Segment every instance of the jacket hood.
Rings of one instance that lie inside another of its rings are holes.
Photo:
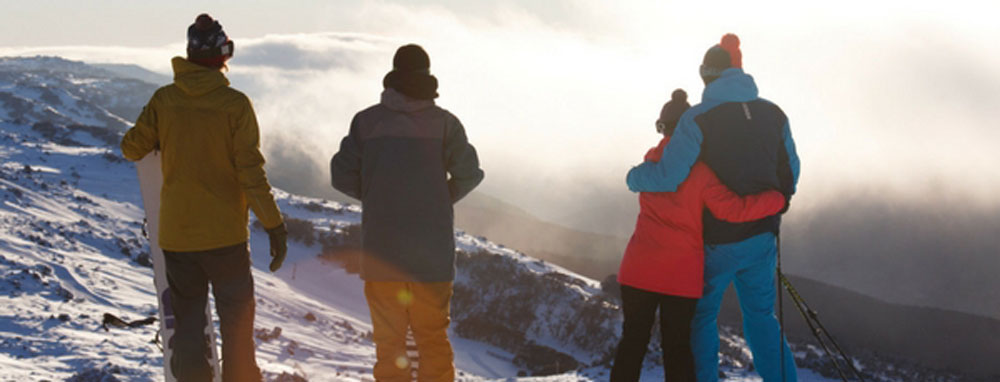
[[[752,76],[748,75],[741,68],[731,68],[723,71],[720,77],[707,85],[702,96],[702,102],[715,101],[723,103],[728,102],[746,102],[754,100],[758,98],[758,89]]]
[[[221,71],[195,64],[182,57],[174,57],[172,60],[172,65],[174,72],[174,84],[185,93],[194,96],[202,95],[221,87],[229,86],[230,83]]]
[[[433,100],[422,100],[408,97],[396,90],[391,88],[386,88],[381,95],[381,104],[394,111],[407,112],[413,112],[436,105]]]

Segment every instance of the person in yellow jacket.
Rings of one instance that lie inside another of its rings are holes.
[[[207,361],[209,353],[203,332],[209,282],[213,288],[222,334],[223,381],[261,381],[261,373],[256,363],[253,334],[254,294],[248,245],[248,209],[252,209],[269,234],[273,259],[270,268],[273,273],[280,267],[286,254],[287,231],[263,169],[264,159],[259,149],[259,129],[250,100],[242,93],[232,88],[221,70],[233,52],[233,45],[219,23],[203,13],[188,30],[187,58],[173,57],[174,83],[157,90],[121,143],[122,154],[129,160],[138,161],[153,150],[161,150],[162,181],[159,244],[165,253],[167,275],[176,322],[171,370],[180,382],[212,380],[212,370]]]

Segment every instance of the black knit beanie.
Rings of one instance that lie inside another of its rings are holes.
[[[718,78],[724,70],[730,68],[731,62],[731,58],[728,52],[718,45],[715,45],[708,50],[704,56],[703,63],[700,68],[700,74],[706,85]]]
[[[383,79],[383,88],[391,88],[411,98],[423,100],[430,100],[438,97],[437,89],[438,85],[437,80],[430,72],[430,60],[428,55],[420,46],[413,44],[408,44],[397,49],[393,59],[393,69]]]
[[[420,46],[413,44],[408,44],[397,49],[393,59],[393,69],[403,71],[429,71],[430,63],[430,59],[426,52]]]
[[[672,135],[675,128],[682,114],[690,108],[690,105],[687,101],[687,93],[682,89],[675,89],[671,96],[671,100],[664,104],[661,110],[659,119],[656,121],[657,131],[665,135]]]
[[[225,61],[233,56],[233,43],[228,37],[224,31],[220,23],[207,14],[200,14],[196,19],[194,23],[189,26],[187,33],[187,54],[190,61],[206,66],[215,67],[219,67],[223,65]]]

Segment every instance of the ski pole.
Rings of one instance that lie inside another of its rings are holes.
[[[804,302],[799,295],[791,290],[789,292],[792,296],[792,300],[808,326],[811,332],[824,351],[824,352],[830,359],[841,378],[845,382],[849,382],[848,378],[842,369],[838,360],[832,353],[825,340],[820,335],[822,330],[817,327],[807,312],[808,308],[803,306]],[[787,288],[791,283],[781,274],[781,280]]]
[[[779,325],[779,339],[778,343],[780,350],[780,355],[781,381],[786,382],[785,358],[784,333],[783,297],[781,285],[783,274],[781,268],[781,250],[780,229],[776,234],[776,277],[777,281],[776,290],[778,297]]]
[[[820,335],[822,333],[837,351],[841,358],[851,369],[861,382],[865,382],[863,375],[854,365],[849,356],[843,350],[818,318],[818,313],[814,310],[810,308],[806,302],[782,273],[779,278],[792,297],[793,301],[813,333],[817,340],[822,346],[828,357],[830,357],[841,376],[844,381],[848,381],[847,377],[841,369],[838,360],[831,352],[823,339]]]

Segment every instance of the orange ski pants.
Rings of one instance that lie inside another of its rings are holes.
[[[371,314],[374,341],[376,346],[376,362],[373,373],[377,382],[411,382],[411,368],[406,353],[406,336],[408,327],[412,330],[418,353],[417,382],[453,382],[455,377],[454,356],[447,332],[450,322],[450,302],[452,291],[452,282],[376,282],[366,281],[365,294]]]

